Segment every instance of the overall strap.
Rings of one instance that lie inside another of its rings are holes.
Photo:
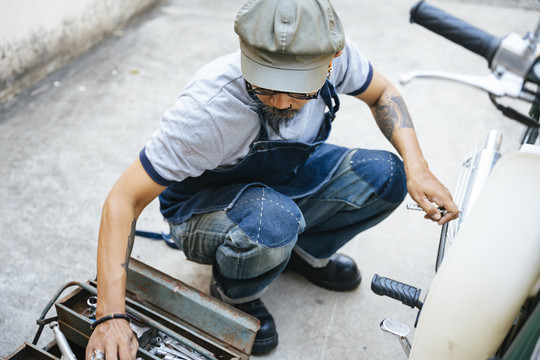
[[[332,83],[327,79],[321,90],[320,94],[329,110],[328,113],[332,121],[335,119],[337,111],[339,110],[340,103],[339,98],[335,89]],[[332,101],[333,98],[333,103]]]

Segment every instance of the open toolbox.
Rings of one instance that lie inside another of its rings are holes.
[[[180,351],[187,359],[197,359],[241,360],[249,359],[256,333],[259,327],[259,321],[235,308],[189,286],[133,258],[129,261],[126,289],[126,312],[132,319],[131,326],[139,341],[137,358],[158,360],[165,359],[165,352],[156,350],[166,345],[168,354]],[[94,280],[83,283],[69,283],[78,287],[54,304],[56,309],[58,326],[77,359],[84,359],[85,349],[91,333],[90,326],[94,320],[88,317],[89,304],[95,301],[98,286]],[[35,359],[59,359],[62,353],[57,342],[54,341],[42,349],[30,343],[26,343],[10,356],[6,360]],[[172,355],[168,355],[166,360],[173,359]]]

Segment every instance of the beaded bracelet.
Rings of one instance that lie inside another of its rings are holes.
[[[125,314],[117,313],[119,314],[113,314],[104,316],[98,319],[91,324],[90,329],[93,330],[99,325],[109,320],[114,319],[125,319],[129,324],[131,320],[129,316]]]

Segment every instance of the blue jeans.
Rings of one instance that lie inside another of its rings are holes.
[[[172,237],[183,250],[188,259],[201,263],[213,265],[214,286],[224,301],[232,304],[245,302],[258,298],[286,266],[293,250],[313,267],[323,267],[337,250],[359,233],[375,225],[387,217],[403,200],[406,194],[406,180],[402,162],[396,155],[385,151],[357,149],[347,155],[329,181],[314,193],[306,197],[294,200],[267,187],[251,187],[245,190],[231,209],[194,215],[191,219],[180,224],[170,224]]]

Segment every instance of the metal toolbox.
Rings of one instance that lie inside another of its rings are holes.
[[[257,319],[242,312],[237,309],[191,287],[137,260],[132,258],[128,266],[126,290],[126,312],[133,318],[132,325],[140,341],[137,358],[159,360],[163,358],[152,351],[150,342],[158,335],[167,336],[193,352],[194,358],[229,360],[237,359],[242,360],[249,359],[252,347],[260,323]],[[55,303],[59,326],[79,360],[84,358],[84,350],[91,333],[90,326],[93,321],[85,315],[88,305],[87,300],[97,293],[95,280],[85,283],[78,283],[79,287]],[[58,354],[53,345],[44,350],[42,357],[36,355],[40,350],[28,343],[7,359],[9,360],[34,359],[53,359],[57,357],[47,354],[52,353]]]
[[[29,343],[25,343],[20,347],[11,355],[6,359],[11,360],[57,360],[60,358],[53,355],[46,350],[39,348],[34,345]]]

